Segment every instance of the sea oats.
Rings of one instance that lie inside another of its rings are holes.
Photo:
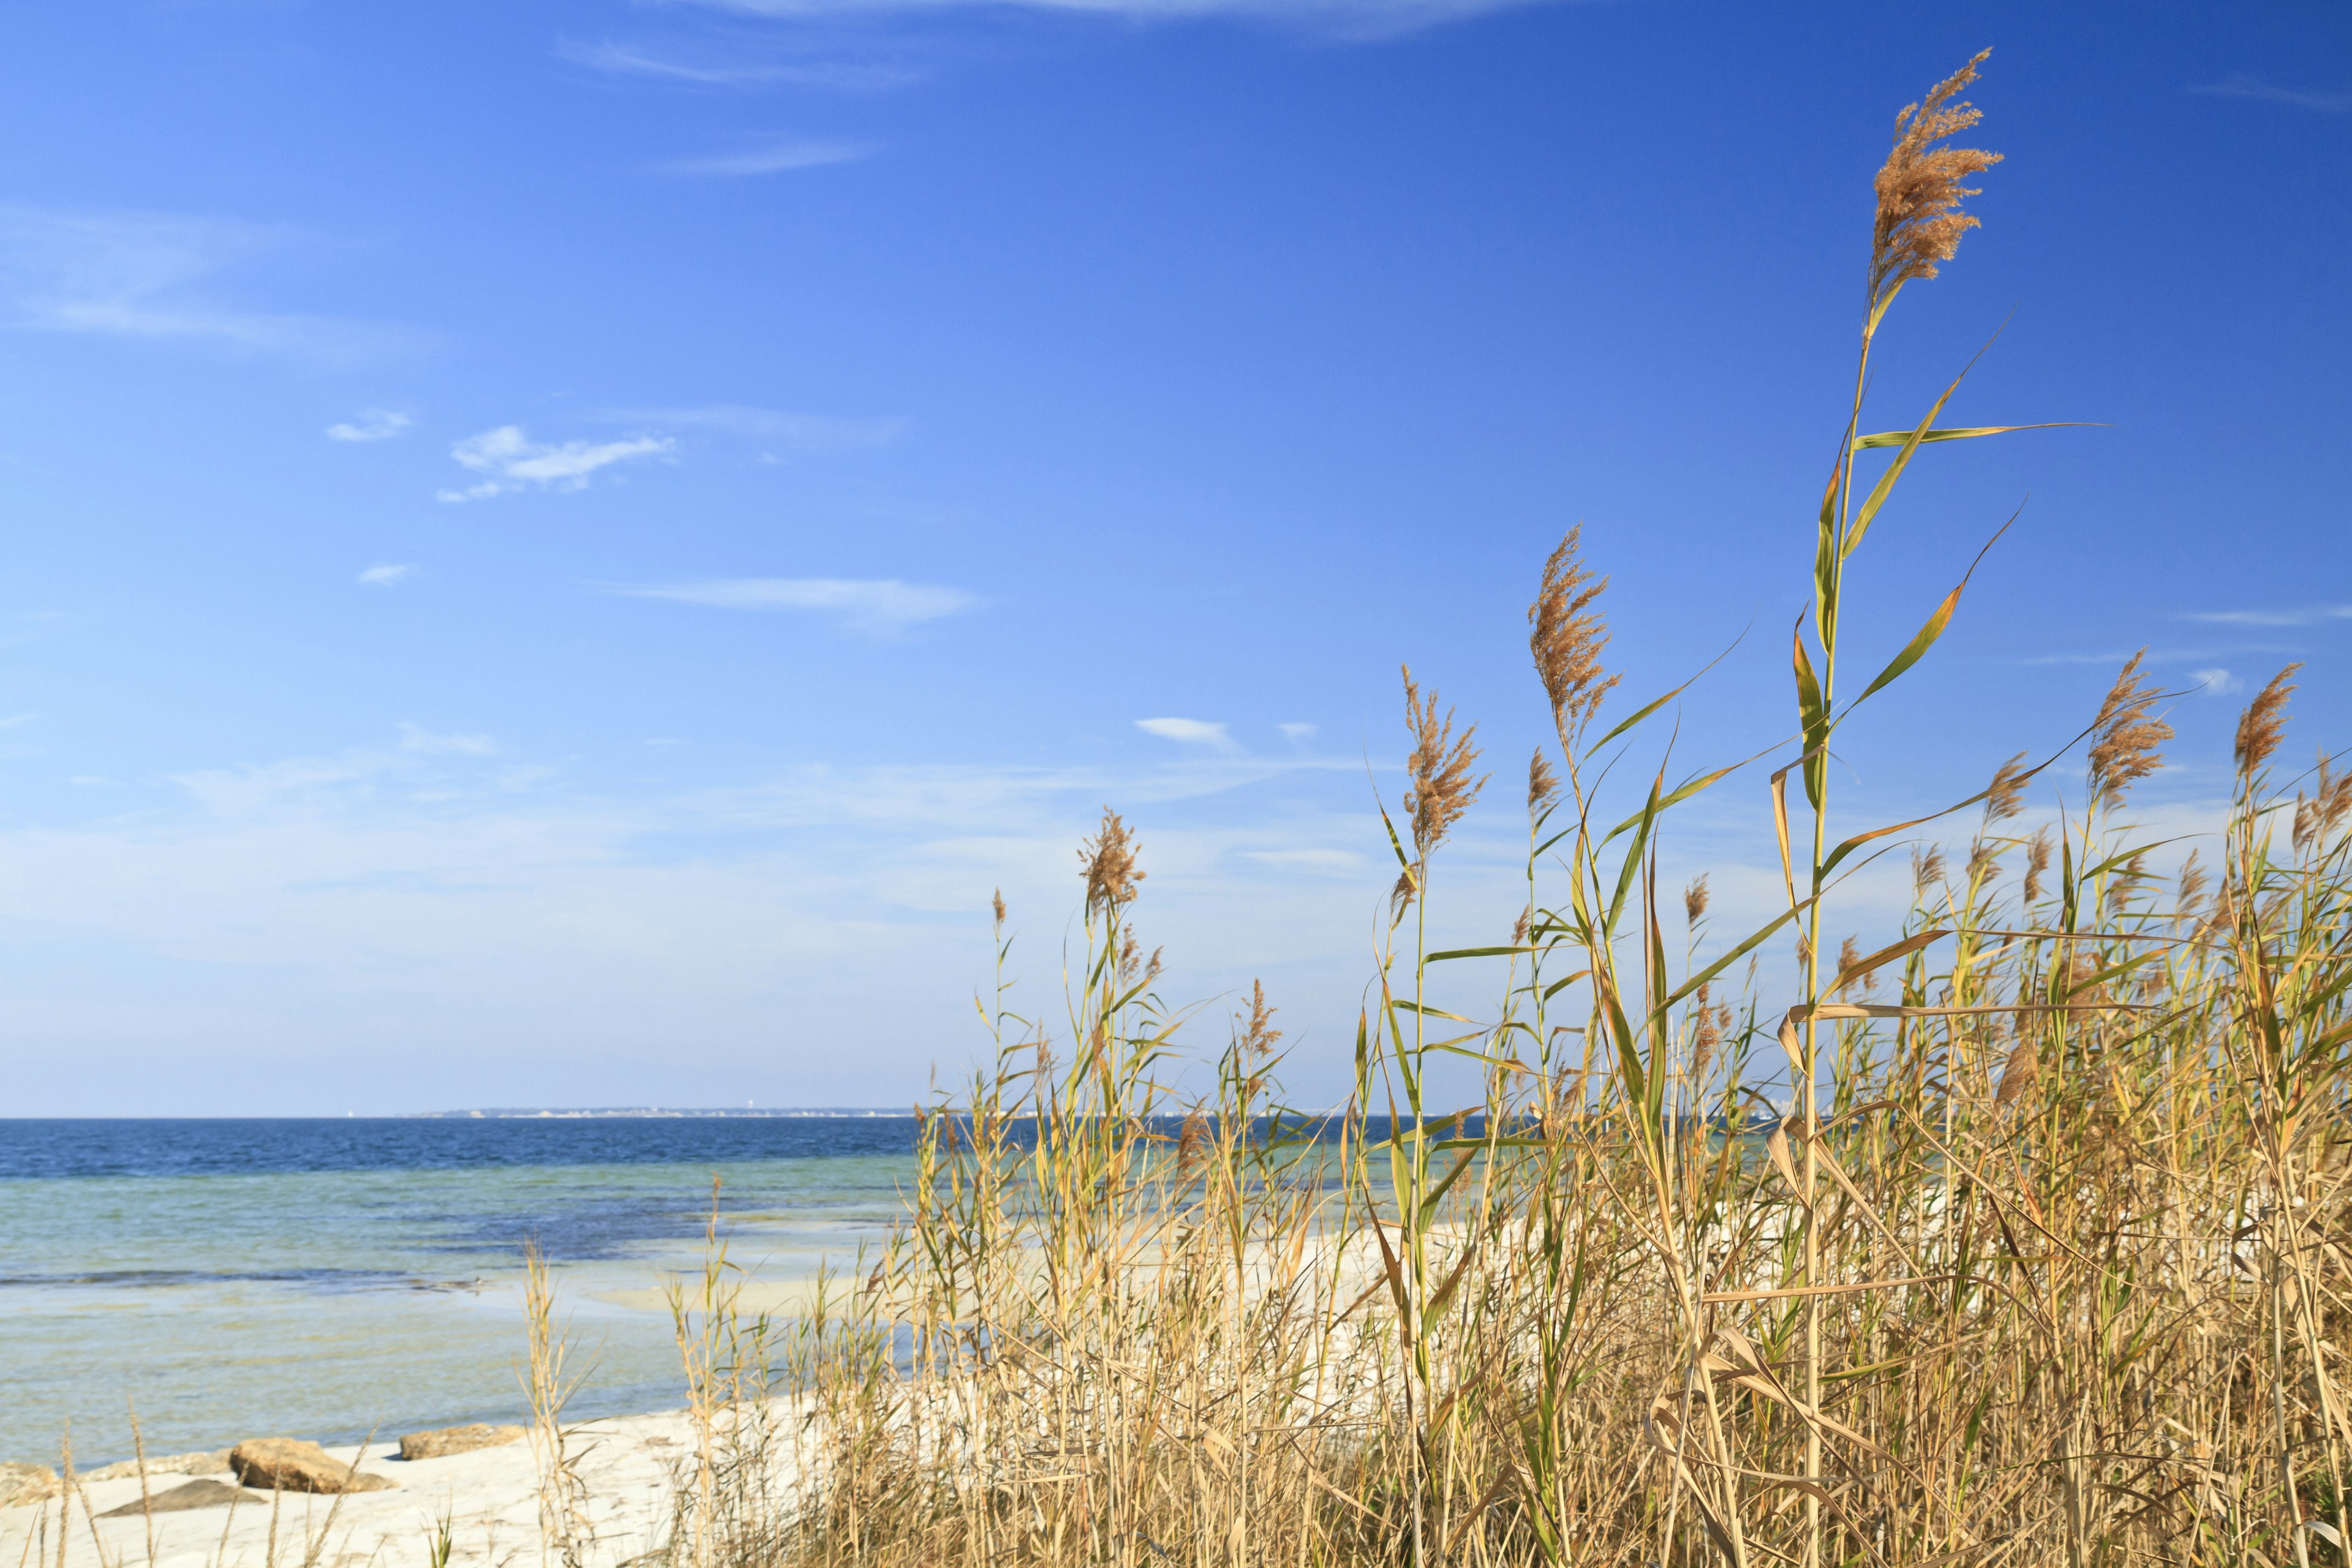
[[[2045,826],[2037,830],[2029,841],[2027,868],[2022,889],[2022,900],[2025,904],[2031,905],[2039,900],[2042,890],[2041,879],[2051,863],[2053,843],[2050,829]]]
[[[1538,747],[1532,754],[1528,770],[1528,804],[1531,816],[1538,816],[1559,797],[1558,781],[1542,749]]]
[[[1439,715],[1433,692],[1425,703],[1408,667],[1403,671],[1407,723],[1415,742],[1406,763],[1412,784],[1404,798],[1418,857],[1424,861],[1481,792],[1486,779],[1471,777],[1471,769],[1479,754],[1474,742],[1475,725],[1467,726],[1457,739],[1453,733],[1453,711]]]
[[[2289,696],[2296,688],[2289,679],[2303,667],[2300,660],[2287,664],[2265,685],[2242,714],[2235,734],[2233,754],[2240,775],[2251,778],[2276,752],[2283,735],[2284,709]]]
[[[1687,885],[1684,893],[1684,905],[1687,926],[1694,928],[1706,914],[1709,906],[1710,895],[1707,874],[1701,874]]]
[[[1557,731],[1572,763],[1575,740],[1619,677],[1603,673],[1599,658],[1609,639],[1603,621],[1590,607],[1609,584],[1606,578],[1594,579],[1580,557],[1580,524],[1566,534],[1544,565],[1538,596],[1528,609],[1530,651],[1550,703]]]
[[[2119,807],[2130,784],[2162,767],[2159,747],[2174,736],[2170,725],[2148,712],[2160,693],[2141,677],[2145,648],[2126,661],[2102,704],[2093,727],[2095,738],[2089,753],[2091,794],[2100,805],[2110,810]]]
[[[2014,817],[2023,810],[2022,798],[2026,782],[2023,766],[2027,753],[2020,752],[2000,765],[1989,786],[1986,797],[1984,814],[1987,824],[1998,824]]]
[[[1104,909],[1118,910],[1133,901],[1145,873],[1136,867],[1138,846],[1120,816],[1106,805],[1098,834],[1082,843],[1079,852],[1087,891],[1086,909],[1089,916]]]
[[[1955,97],[1977,79],[1977,68],[1990,55],[1987,49],[1930,91],[1924,102],[1908,106],[1897,115],[1893,150],[1874,179],[1877,205],[1868,294],[1874,313],[1899,287],[1911,280],[1936,277],[1939,264],[1951,258],[1962,236],[1979,221],[1960,212],[1961,199],[1979,193],[1961,184],[2001,160],[2000,154],[1976,149],[1933,145],[1978,124],[1981,111]]]

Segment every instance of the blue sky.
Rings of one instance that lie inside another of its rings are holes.
[[[2100,421],[1930,453],[1866,553],[1856,647],[1899,644],[2003,518],[2025,503],[1932,660],[1852,734],[1841,790],[1857,825],[1971,791],[2003,756],[2064,742],[2135,647],[2177,689],[2175,763],[2139,795],[2152,824],[2209,820],[2242,693],[2290,658],[2308,660],[2292,744],[2337,742],[2348,631],[2346,248],[2352,225],[2352,23],[2339,5],[1804,6],[1291,0],[363,5],[183,1],[10,10],[0,26],[0,1044],[16,1114],[365,1112],[484,1104],[895,1104],[971,1058],[991,889],[1005,889],[1033,1006],[1050,1003],[1077,896],[1073,847],[1105,802],[1136,824],[1150,876],[1138,920],[1215,1046],[1230,993],[1262,974],[1293,1036],[1301,1098],[1336,1093],[1388,868],[1370,792],[1397,789],[1401,660],[1479,723],[1500,777],[1438,879],[1442,925],[1475,936],[1508,927],[1517,775],[1545,722],[1521,619],[1543,554],[1572,521],[1605,573],[1625,693],[1662,689],[1748,632],[1681,711],[1683,756],[1730,760],[1790,729],[1782,629],[1803,604],[1810,513],[1842,416],[1875,169],[1895,110],[1985,46],[1983,230],[1896,309],[1873,395],[1895,426],[2000,329],[1953,410],[1963,422]],[[1761,779],[1725,784],[1674,841],[1672,868],[1714,873],[1728,922],[1769,907]]]

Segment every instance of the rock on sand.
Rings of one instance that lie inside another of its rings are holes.
[[[228,1464],[240,1481],[257,1489],[331,1495],[343,1493],[393,1489],[398,1484],[388,1478],[363,1472],[331,1458],[316,1443],[288,1438],[266,1438],[241,1442],[229,1451]]]
[[[518,1426],[473,1424],[405,1435],[399,1443],[400,1458],[410,1461],[436,1458],[519,1442],[526,1436],[523,1428]]]
[[[61,1488],[57,1473],[47,1467],[21,1462],[0,1462],[0,1508],[42,1501],[59,1494]]]
[[[226,1474],[229,1471],[228,1448],[148,1458],[144,1469],[150,1478],[161,1475],[202,1477]],[[138,1460],[121,1461],[79,1474],[80,1480],[90,1483],[138,1479],[142,1471]]]
[[[215,1479],[194,1480],[144,1500],[138,1500],[100,1512],[97,1517],[106,1519],[167,1513],[226,1505],[238,1500],[268,1504],[268,1495],[243,1489],[236,1486]]]

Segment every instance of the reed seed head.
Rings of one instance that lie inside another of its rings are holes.
[[[1538,595],[1528,610],[1530,651],[1550,703],[1563,748],[1573,755],[1574,741],[1620,677],[1603,673],[1599,658],[1609,639],[1603,620],[1590,608],[1607,586],[1608,579],[1593,577],[1580,555],[1580,525],[1570,529],[1544,565]]]
[[[1412,818],[1413,841],[1422,862],[1444,840],[1453,824],[1465,812],[1483,788],[1485,777],[1473,778],[1470,771],[1479,753],[1474,742],[1475,725],[1467,726],[1457,739],[1453,733],[1454,714],[1450,709],[1440,716],[1433,692],[1425,703],[1408,667],[1403,669],[1407,724],[1415,742],[1406,763],[1412,783],[1404,798],[1404,807]]]
[[[2029,841],[2027,868],[2022,889],[2023,901],[2029,905],[2038,900],[2042,890],[2041,879],[2047,870],[2051,862],[2053,846],[2050,829],[2045,826],[2036,831]]]
[[[1979,123],[1981,112],[1956,97],[1978,79],[1978,68],[1990,54],[1987,49],[1896,117],[1893,149],[1875,177],[1876,216],[1868,289],[1874,314],[1906,281],[1937,277],[1939,265],[1952,258],[1963,235],[1979,221],[1960,212],[1961,199],[1979,193],[1961,184],[2001,160],[2000,153],[1936,144]]]
[[[994,925],[1001,931],[1006,918],[1006,906],[1000,888],[992,891],[992,907]]]
[[[2303,667],[2300,660],[2287,664],[2266,684],[2242,712],[2235,733],[2234,756],[2241,775],[2249,779],[2274,755],[2282,740],[2287,698],[2297,688],[2289,679]]]
[[[1090,916],[1103,909],[1116,910],[1132,902],[1146,874],[1137,867],[1137,853],[1139,847],[1119,816],[1106,805],[1099,832],[1093,837],[1083,841],[1078,852],[1087,892],[1086,911]]]
[[[1965,879],[1973,888],[1999,872],[1999,853],[1993,843],[1982,837],[1972,839],[1966,867]]]
[[[1246,1012],[1236,1016],[1241,1026],[1237,1036],[1237,1046],[1245,1058],[1266,1056],[1283,1036],[1283,1031],[1273,1027],[1272,1021],[1277,1010],[1266,1003],[1261,980],[1254,980],[1250,1005]]]
[[[1538,747],[1532,754],[1528,771],[1528,805],[1531,816],[1538,816],[1559,797],[1559,783],[1541,747]]]
[[[1939,845],[1915,846],[1911,851],[1911,866],[1916,892],[1923,894],[1943,880],[1946,875],[1946,862]]]
[[[1510,943],[1515,947],[1522,946],[1526,943],[1531,924],[1531,911],[1523,908],[1516,919]]]
[[[2017,816],[2023,809],[2023,795],[2026,781],[2024,764],[2027,753],[2020,752],[2000,765],[1997,770],[1987,793],[1984,816],[1988,824],[1997,824]]]
[[[2207,888],[2209,879],[2200,863],[2198,851],[2192,848],[2184,859],[2179,875],[2178,887],[2178,901],[2180,911],[2186,913],[2192,912],[2200,903]]]
[[[1684,905],[1687,926],[1694,928],[1704,918],[1708,909],[1711,896],[1706,874],[1701,874],[1687,885],[1684,893]]]
[[[2126,661],[2102,704],[2094,725],[2095,739],[2089,754],[2091,792],[2096,802],[2109,809],[2119,807],[2130,784],[2162,767],[2159,747],[2174,735],[2170,725],[2148,712],[2159,694],[2141,675],[2145,648]]]

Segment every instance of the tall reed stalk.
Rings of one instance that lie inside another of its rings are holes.
[[[1441,848],[1485,785],[1474,733],[1406,674],[1407,790],[1382,816],[1398,868],[1357,1034],[1353,1100],[1327,1118],[1284,1109],[1276,1013],[1255,987],[1197,1100],[1174,1092],[1170,1056],[1209,1022],[1161,1002],[1159,955],[1142,956],[1139,847],[1114,813],[1082,849],[1083,919],[1054,1027],[1011,1009],[1005,910],[997,900],[992,1068],[925,1109],[908,1222],[878,1259],[791,1329],[778,1384],[730,1387],[709,1429],[772,1405],[790,1414],[789,1475],[703,1467],[693,1508],[740,1526],[691,1536],[697,1564],[1748,1564],[2344,1563],[2352,1217],[2346,1047],[2352,1042],[2352,775],[2278,765],[2291,687],[2284,671],[2246,710],[2227,826],[2168,882],[2127,814],[2171,735],[2136,659],[2094,716],[2074,806],[2023,756],[1934,817],[1857,829],[1832,822],[1828,760],[1843,725],[1927,656],[1958,611],[1967,575],[1855,690],[1846,568],[1925,447],[2021,428],[1938,425],[1958,381],[1903,429],[1866,430],[1868,374],[1896,297],[1949,260],[1972,220],[1959,205],[1993,154],[1953,147],[1979,58],[1903,114],[1880,175],[1853,388],[1811,537],[1809,605],[1790,640],[1799,721],[1792,748],[1678,772],[1659,722],[1681,687],[1616,715],[1602,592],[1572,532],[1539,572],[1529,642],[1554,734],[1528,765],[1523,907],[1490,945],[1431,949]],[[1763,772],[1786,899],[1756,930],[1718,934],[1706,879],[1661,893],[1662,837],[1675,810],[1747,769]],[[1826,963],[1848,875],[1908,837],[1914,900],[1906,918]],[[1441,1005],[1481,987],[1439,982],[1464,963],[1491,979],[1488,1016]],[[1790,774],[1811,820],[1791,833]]]

